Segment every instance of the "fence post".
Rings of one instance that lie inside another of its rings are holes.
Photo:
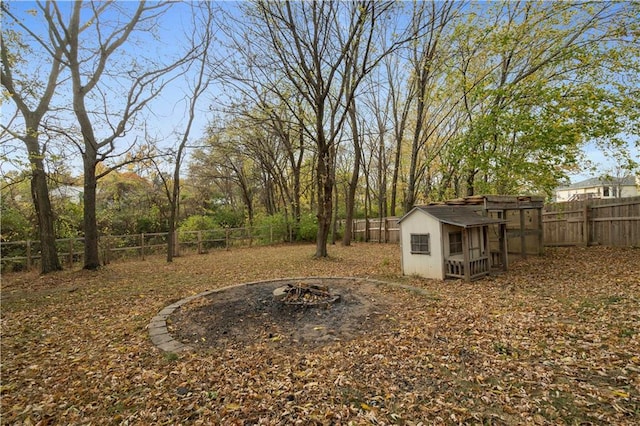
[[[365,223],[365,229],[364,238],[364,242],[369,242],[370,238],[370,219],[365,217],[364,221]]]
[[[110,264],[112,252],[112,242],[113,240],[110,236],[107,240],[107,260],[108,264]]]
[[[103,243],[102,245],[103,253],[103,265],[108,265],[110,261],[109,260],[109,250],[110,252],[109,245],[109,238],[106,234],[102,239]]]
[[[230,246],[229,235],[229,230],[227,227],[225,230],[225,246],[226,250],[229,250]]]
[[[26,254],[27,260],[26,258],[27,265],[26,263],[27,270],[30,270],[32,266],[31,249],[31,242],[32,241],[28,240],[26,242]]]
[[[202,248],[202,231],[200,230],[198,230],[197,235],[197,252],[198,254],[202,254],[203,253]]]
[[[587,200],[584,207],[583,214],[583,244],[586,246],[590,245],[589,244],[589,209],[588,200]]]
[[[521,255],[523,259],[526,259],[527,257],[526,237],[525,230],[525,218],[524,209],[520,209],[519,213],[520,213],[519,219],[520,221],[520,230],[519,232],[521,248]]]
[[[544,254],[544,243],[543,220],[543,210],[544,209],[541,208],[537,209],[537,217],[538,225],[537,229],[538,235],[538,255],[541,255],[540,256]]]
[[[360,231],[358,228],[358,221],[354,219],[351,219],[351,238],[355,241],[361,241],[360,238]]]
[[[68,266],[70,269],[73,265],[74,245],[74,240],[75,239],[71,238],[69,240],[69,246],[68,251],[69,249],[68,260]]]
[[[174,246],[173,248],[174,252],[174,256],[178,257],[180,255],[179,252],[180,250],[179,233],[176,229],[174,232],[174,240],[173,238]]]
[[[384,219],[384,234],[383,243],[387,243],[388,239],[388,219],[386,216]]]
[[[269,224],[269,233],[270,237],[269,242],[270,245],[273,244],[273,225],[271,224]]]

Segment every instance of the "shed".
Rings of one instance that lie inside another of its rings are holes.
[[[501,244],[500,258],[504,270],[507,266],[506,228],[504,219],[483,216],[468,208],[445,205],[432,205],[428,206],[416,206],[399,220],[400,228],[400,238],[403,275],[416,274],[427,278],[444,279],[448,277],[463,278],[469,281],[489,274],[491,270],[491,254],[489,242],[489,225],[498,226]]]

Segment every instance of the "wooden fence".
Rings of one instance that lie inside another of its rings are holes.
[[[267,227],[230,228],[198,231],[181,231],[176,233],[176,255],[188,252],[205,253],[211,249],[228,249],[232,247],[273,244],[292,240],[293,236],[291,229],[271,225]],[[144,260],[148,255],[166,253],[168,232],[124,235],[115,235],[101,236],[99,242],[99,249],[102,263],[107,264],[114,260],[136,257]],[[2,271],[13,270],[28,270],[38,266],[40,259],[40,241],[35,241],[0,242],[0,266]],[[83,261],[84,253],[84,237],[56,239],[58,254],[61,262],[68,267],[72,267],[74,263],[79,263]]]
[[[595,245],[640,247],[640,196],[620,199],[594,199],[545,205],[542,215],[544,246]],[[177,254],[187,251],[202,253],[215,248],[228,249],[233,246],[265,245],[292,240],[292,229],[270,226],[265,228],[251,227],[179,232],[176,241]],[[99,244],[103,264],[119,258],[136,257],[143,259],[148,255],[166,252],[167,232],[128,235],[102,236]],[[354,241],[388,243],[400,243],[399,217],[357,219],[353,221],[353,237]],[[37,267],[40,257],[39,241],[0,242],[0,266],[3,271],[29,269]],[[60,260],[69,267],[83,260],[83,237],[56,240]]]
[[[542,214],[542,229],[544,246],[596,245],[640,247],[640,196],[618,199],[594,199],[545,205]],[[353,223],[354,240],[358,241],[399,243],[400,238],[399,217],[389,217],[381,219],[356,219]],[[517,253],[517,247],[512,247],[517,241],[516,235],[519,231],[517,220],[522,222],[523,218],[513,212],[513,218],[507,215],[509,233],[510,252]],[[538,220],[533,213],[527,211],[524,220],[528,223]],[[530,231],[526,238],[539,238]]]
[[[640,247],[640,196],[617,199],[592,199],[588,200],[549,204],[544,207],[543,216],[543,226],[544,242],[546,246],[586,245],[595,245]]]
[[[362,219],[354,219],[352,229],[354,241],[388,243],[400,243],[400,230],[398,222],[400,218],[396,217],[386,217],[388,218]]]

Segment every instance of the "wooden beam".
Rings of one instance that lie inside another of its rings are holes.
[[[542,209],[537,210],[538,232],[538,254],[543,256],[544,252],[544,238],[543,234]]]
[[[503,271],[508,271],[508,242],[507,237],[506,224],[500,224],[499,228],[500,230],[500,247],[501,255],[502,259]]]
[[[613,207],[623,206],[634,205],[639,205],[640,201],[637,197],[635,197],[631,200],[627,201],[622,201],[613,203],[603,204],[597,205],[599,204],[593,204],[589,206],[590,208],[595,209]]]
[[[583,209],[578,209],[580,210],[565,210],[549,211],[543,212],[543,214],[544,216],[551,215],[568,214],[573,213],[582,213],[583,211]]]
[[[592,218],[589,220],[593,222],[612,221],[627,221],[640,220],[640,216],[634,216],[630,217],[612,217],[596,218]]]
[[[519,237],[523,234],[526,236],[529,235],[533,235],[537,236],[540,232],[536,229],[528,229],[523,232],[517,229],[512,229],[514,230],[508,230],[506,235],[510,238],[514,238]],[[582,220],[578,221],[582,223]]]
[[[524,231],[525,229],[525,221],[524,210],[520,209],[519,213],[520,223],[520,233],[521,251],[521,255],[523,259],[526,259],[527,255],[526,244],[526,236]]]
[[[468,229],[462,227],[462,236],[463,250],[464,272],[464,276],[466,281],[470,281],[470,265],[469,246],[469,242]]]
[[[589,243],[589,208],[588,204],[585,204],[583,211],[583,245],[588,247]]]
[[[483,249],[482,256],[487,256],[488,258],[488,270],[490,273],[492,266],[491,262],[492,258],[489,243],[488,230],[488,226],[484,226],[482,230],[482,243]]]
[[[523,205],[504,203],[490,203],[486,209],[490,211],[497,210],[526,210],[543,208],[543,203],[529,204]]]

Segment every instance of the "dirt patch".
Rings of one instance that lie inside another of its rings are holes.
[[[415,298],[408,297],[406,289],[388,286],[382,283],[365,280],[341,279],[327,279],[303,280],[307,284],[328,286],[332,294],[339,295],[339,300],[333,303],[316,306],[289,305],[275,299],[272,294],[275,289],[290,284],[299,284],[301,280],[287,280],[238,286],[202,297],[176,311],[168,320],[168,328],[174,338],[197,349],[236,347],[259,343],[282,347],[312,348],[328,343],[348,341],[364,334],[371,337],[388,332],[394,321],[392,314]]]

